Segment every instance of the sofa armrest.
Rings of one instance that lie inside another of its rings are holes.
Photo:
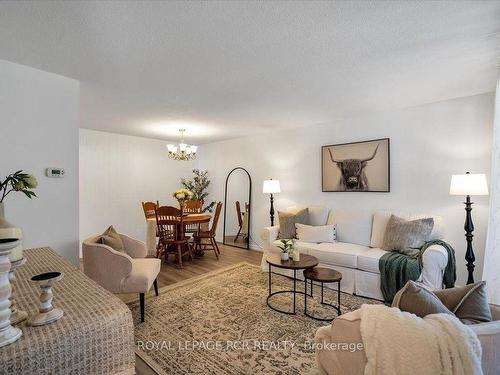
[[[264,250],[269,250],[272,245],[273,242],[278,238],[279,226],[279,225],[275,226],[272,226],[263,228],[260,233],[260,236],[263,241],[263,244]]]
[[[82,245],[83,265],[84,273],[90,278],[112,293],[120,293],[123,281],[132,271],[132,258],[127,254],[116,251],[107,245],[95,243],[88,241],[84,241]]]
[[[443,246],[435,244],[430,246],[424,253],[422,259],[423,267],[421,277],[421,282],[425,285],[433,290],[438,290],[442,289],[443,285],[443,279],[444,271],[446,267],[448,260],[448,254],[446,250]]]
[[[143,242],[126,235],[122,234],[120,234],[120,236],[124,244],[125,250],[128,255],[132,258],[145,258],[147,255],[147,250],[146,246]]]
[[[500,305],[493,304],[489,303],[490,307],[492,318],[493,321],[500,320]]]

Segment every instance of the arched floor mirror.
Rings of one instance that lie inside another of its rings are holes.
[[[225,186],[224,207],[224,215],[223,244],[225,245],[247,249],[250,247],[250,237],[251,197],[251,178],[249,172],[245,169],[241,167],[236,167],[230,171],[226,178]]]

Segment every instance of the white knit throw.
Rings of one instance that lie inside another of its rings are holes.
[[[481,360],[481,346],[477,335],[468,327],[462,323],[454,316],[447,314],[437,314],[429,315],[422,319],[413,314],[382,305],[363,305],[361,309],[361,334],[367,358],[367,363],[365,369],[365,375],[412,375],[416,374],[443,375],[482,375]]]

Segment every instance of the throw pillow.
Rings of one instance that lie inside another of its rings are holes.
[[[124,245],[122,240],[120,236],[113,226],[110,226],[100,237],[99,239],[100,243],[109,246],[113,249],[120,252],[124,252]]]
[[[309,224],[308,213],[308,209],[306,208],[301,210],[294,214],[293,213],[285,212],[278,211],[279,222],[279,226],[278,239],[290,239],[295,238],[296,234],[295,223],[305,224]]]
[[[392,307],[396,307],[403,311],[412,313],[422,318],[430,314],[444,313],[454,315],[441,301],[434,293],[418,283],[410,280],[405,285],[401,290],[397,292],[393,300]]]
[[[296,231],[296,235],[297,239],[304,242],[325,243],[332,243],[336,241],[336,225],[334,224],[318,226],[304,225],[305,224],[295,223]]]
[[[443,303],[450,310],[465,324],[473,324],[492,321],[492,317],[490,307],[488,303],[485,280],[464,286],[434,291],[434,293]]]
[[[434,224],[433,218],[427,218],[408,221],[392,214],[387,225],[384,237],[382,249],[389,251],[397,251],[405,255],[414,256],[418,254],[422,246],[429,240]]]

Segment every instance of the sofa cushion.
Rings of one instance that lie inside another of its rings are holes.
[[[337,241],[351,243],[366,246],[370,246],[370,242],[372,225],[372,214],[369,212],[358,211],[343,209],[331,209],[328,219],[328,224],[337,224]]]
[[[444,226],[442,217],[434,215],[422,214],[413,214],[384,211],[376,211],[373,217],[373,226],[371,234],[370,246],[374,248],[381,248],[382,246],[387,224],[392,214],[407,220],[413,220],[432,217],[434,220],[434,226],[429,240],[440,239],[444,239]]]
[[[309,223],[309,218],[308,209],[306,208],[295,213],[278,211],[279,222],[279,226],[278,239],[286,239],[295,238],[296,231],[295,226],[296,223],[307,224]]]
[[[379,266],[379,259],[388,252],[384,250],[379,248],[372,248],[364,253],[358,255],[357,266],[358,269],[379,274],[380,273]]]
[[[296,236],[298,240],[306,242],[325,243],[331,243],[335,242],[336,238],[336,225],[328,225],[314,226],[295,223],[296,231]]]
[[[308,247],[308,254],[317,257],[321,263],[323,263],[351,268],[357,268],[357,263],[358,255],[369,251],[369,247],[350,243],[338,242],[333,243],[323,243],[319,244],[309,243],[302,243],[302,246]]]
[[[414,256],[418,255],[424,244],[429,240],[434,224],[433,218],[428,218],[412,220],[406,220],[395,215],[391,215],[387,225],[382,247],[382,249],[389,251],[397,251],[405,255]]]
[[[287,208],[287,212],[294,213],[294,214],[305,208],[308,208],[309,216],[309,225],[316,226],[325,225],[327,222],[329,211],[328,207],[322,206],[311,206],[305,207],[295,206],[291,206]]]

